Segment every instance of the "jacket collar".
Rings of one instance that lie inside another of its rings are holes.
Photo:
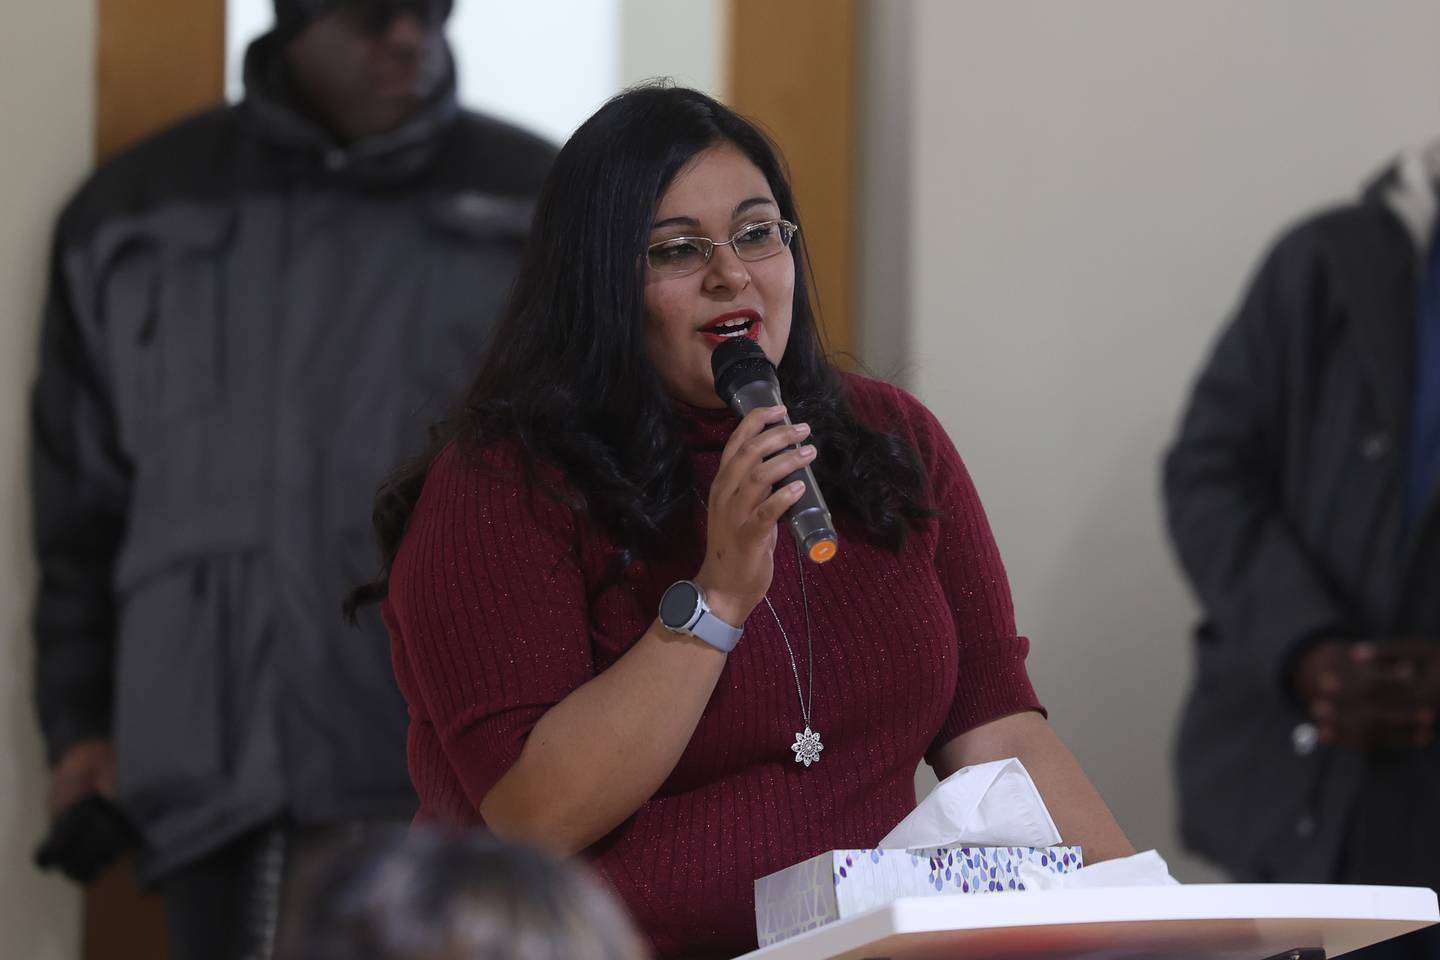
[[[371,185],[407,180],[426,169],[436,154],[442,132],[459,113],[453,60],[447,49],[448,73],[439,90],[414,118],[390,133],[341,145],[333,135],[303,113],[284,69],[280,40],[273,31],[255,40],[246,51],[244,67],[245,98],[242,105],[262,138],[304,157],[325,173],[341,180]]]
[[[1365,221],[1374,225],[1375,233],[1358,242],[1331,245],[1343,260],[1347,306],[1361,359],[1394,444],[1403,447],[1408,435],[1413,373],[1415,324],[1420,285],[1440,209],[1435,183],[1440,180],[1440,140],[1407,150],[1364,187],[1361,204],[1378,215]]]
[[[1406,150],[1368,184],[1364,192],[1364,201],[1371,203],[1381,203],[1399,220],[1409,236],[1418,260],[1423,261],[1428,251],[1440,202],[1437,198],[1436,182],[1440,182],[1440,139]]]

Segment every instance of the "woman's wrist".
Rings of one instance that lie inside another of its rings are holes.
[[[755,605],[722,590],[714,588],[703,579],[701,574],[694,581],[704,595],[705,601],[712,614],[726,624],[737,628],[742,627]]]

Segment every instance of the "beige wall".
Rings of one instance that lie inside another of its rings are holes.
[[[0,672],[0,865],[0,956],[41,960],[78,956],[79,900],[73,888],[53,876],[41,876],[29,864],[34,845],[44,830],[44,767],[30,699],[31,656],[28,623],[35,572],[30,558],[25,446],[27,395],[33,373],[43,276],[52,217],[91,162],[94,115],[93,77],[94,7],[90,2],[24,3],[10,9],[0,44],[0,128],[4,129],[3,165],[0,169],[0,393],[0,611],[0,651],[7,668]]]
[[[1190,878],[1204,872],[1176,854],[1168,750],[1188,670],[1187,631],[1196,611],[1174,565],[1160,521],[1156,468],[1194,371],[1260,252],[1284,223],[1326,201],[1349,195],[1396,147],[1440,132],[1440,7],[1428,0],[1211,0],[1205,4],[1140,0],[917,0],[901,18],[882,0],[871,8],[871,49],[909,66],[912,98],[905,147],[869,148],[872,164],[862,258],[883,268],[868,277],[870,344],[886,335],[889,304],[906,304],[908,382],[945,422],[977,481],[1009,568],[1021,630],[1033,639],[1032,672],[1055,724],[1086,765],[1140,846],[1158,846]],[[893,220],[906,221],[904,262],[895,264]],[[870,130],[893,119],[870,111]]]
[[[622,0],[620,7],[620,87],[658,76],[671,76],[681,85],[695,87],[717,98],[725,95],[727,77],[728,23],[729,4],[724,0],[684,0],[683,4],[669,0]]]

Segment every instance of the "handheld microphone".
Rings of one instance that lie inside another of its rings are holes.
[[[748,338],[737,337],[718,344],[711,357],[716,392],[737,415],[742,417],[754,409],[782,404],[777,372],[759,345]],[[815,563],[823,563],[834,557],[838,548],[838,540],[829,510],[808,464],[785,476],[775,485],[775,489],[800,479],[806,487],[801,497],[785,511],[784,518],[794,537],[801,553]],[[765,429],[791,423],[788,413],[783,421],[767,425]]]

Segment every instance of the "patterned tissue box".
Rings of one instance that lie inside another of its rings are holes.
[[[759,946],[769,946],[800,933],[885,905],[900,897],[978,894],[1025,889],[1017,868],[1026,861],[1057,874],[1074,872],[1082,866],[1081,848],[1074,846],[1031,847],[980,847],[967,846],[903,850],[867,849],[833,850],[754,881]]]

